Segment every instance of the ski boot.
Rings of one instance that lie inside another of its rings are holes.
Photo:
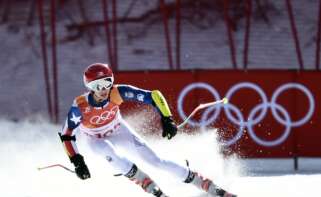
[[[132,168],[128,173],[124,175],[132,181],[141,186],[145,192],[149,193],[157,197],[169,197],[162,192],[162,191],[150,177],[145,173],[139,169],[138,169],[136,165],[134,164]]]
[[[228,192],[214,184],[210,179],[205,178],[197,173],[195,172],[189,171],[189,174],[187,178],[184,182],[187,183],[191,183],[198,188],[202,190],[215,197],[237,197],[237,196]]]
[[[156,187],[155,187],[152,192],[153,195],[157,197],[170,197],[168,196],[161,191],[160,188]]]

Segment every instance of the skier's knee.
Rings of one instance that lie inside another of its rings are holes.
[[[156,157],[152,160],[155,161],[153,163],[154,167],[159,168],[157,169],[162,169],[165,165],[166,167],[166,160],[164,160],[158,157]]]

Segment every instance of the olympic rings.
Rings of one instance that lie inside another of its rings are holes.
[[[290,83],[288,84],[286,84],[278,88],[273,95],[271,101],[272,104],[274,104],[275,104],[278,96],[285,90],[292,88],[296,88],[302,91],[308,98],[310,107],[308,112],[305,117],[298,121],[293,122],[292,125],[292,126],[296,127],[301,126],[307,122],[311,117],[313,114],[315,107],[314,99],[313,96],[309,90],[304,86],[300,84]],[[278,122],[284,125],[286,125],[286,122],[280,118],[280,117],[275,110],[275,109],[274,105],[272,105],[271,108],[272,112],[274,116]]]
[[[111,120],[116,114],[118,110],[118,106],[114,106],[112,109],[108,110],[107,110],[103,112],[99,115],[98,115],[91,117],[90,122],[92,124],[96,125],[100,125],[106,123],[106,121]]]
[[[245,88],[253,90],[258,93],[261,99],[261,102],[252,108],[247,119],[245,119],[240,109],[234,105],[230,103],[223,105],[216,105],[205,110],[201,117],[200,121],[197,121],[190,119],[188,123],[193,126],[205,127],[215,121],[219,115],[222,107],[229,121],[239,126],[238,131],[235,136],[228,140],[222,142],[224,145],[229,146],[237,142],[242,137],[244,128],[247,128],[249,135],[257,144],[268,147],[272,146],[276,146],[282,143],[287,139],[291,132],[291,127],[298,127],[303,125],[310,120],[315,110],[315,103],[313,95],[308,88],[298,83],[286,83],[277,88],[273,94],[270,103],[262,88],[253,83],[247,82],[241,82],[231,87],[227,92],[225,97],[230,101],[235,92]],[[283,92],[291,88],[300,90],[307,96],[309,103],[309,109],[306,115],[298,121],[292,121],[290,114],[284,107],[277,103],[277,100]],[[266,115],[268,108],[270,108],[273,116],[277,121],[279,123],[285,126],[285,129],[282,135],[277,139],[269,141],[262,139],[258,137],[252,127],[262,121]],[[187,117],[183,109],[183,103],[187,93],[194,89],[199,88],[208,90],[213,96],[215,100],[219,100],[221,98],[217,90],[209,84],[200,82],[198,83],[193,83],[186,86],[181,92],[178,98],[178,113],[183,120]],[[231,111],[233,111],[236,117],[232,115]],[[209,113],[214,110],[214,113]],[[282,116],[279,115],[280,112]]]
[[[182,119],[186,119],[187,117],[183,109],[183,100],[189,91],[190,91],[195,88],[200,88],[208,90],[214,96],[214,100],[220,100],[220,97],[218,92],[213,87],[208,84],[204,83],[194,83],[190,85],[189,85],[183,89],[178,98],[178,112]],[[218,116],[220,112],[220,107],[219,107],[212,117],[205,121],[206,126],[207,125],[214,121]],[[202,126],[204,123],[191,120],[189,122],[190,125],[195,126]]]

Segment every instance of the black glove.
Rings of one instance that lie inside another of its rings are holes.
[[[176,135],[177,133],[177,127],[176,125],[171,117],[162,117],[161,120],[163,129],[162,136],[163,137],[168,137],[166,138],[170,139]]]
[[[74,156],[70,158],[71,162],[74,164],[75,168],[75,172],[79,178],[84,180],[85,179],[90,178],[90,173],[86,164],[85,164],[83,156],[79,154],[78,154],[74,155]]]

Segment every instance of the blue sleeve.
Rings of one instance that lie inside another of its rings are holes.
[[[145,90],[129,85],[118,85],[118,90],[120,94],[120,95],[124,101],[134,101],[141,102],[147,104],[153,104],[152,96],[151,95],[151,91],[147,90]]]
[[[82,116],[81,112],[79,108],[75,106],[72,106],[69,111],[68,113],[67,122],[67,127],[72,130],[79,126],[81,122],[82,118]]]

